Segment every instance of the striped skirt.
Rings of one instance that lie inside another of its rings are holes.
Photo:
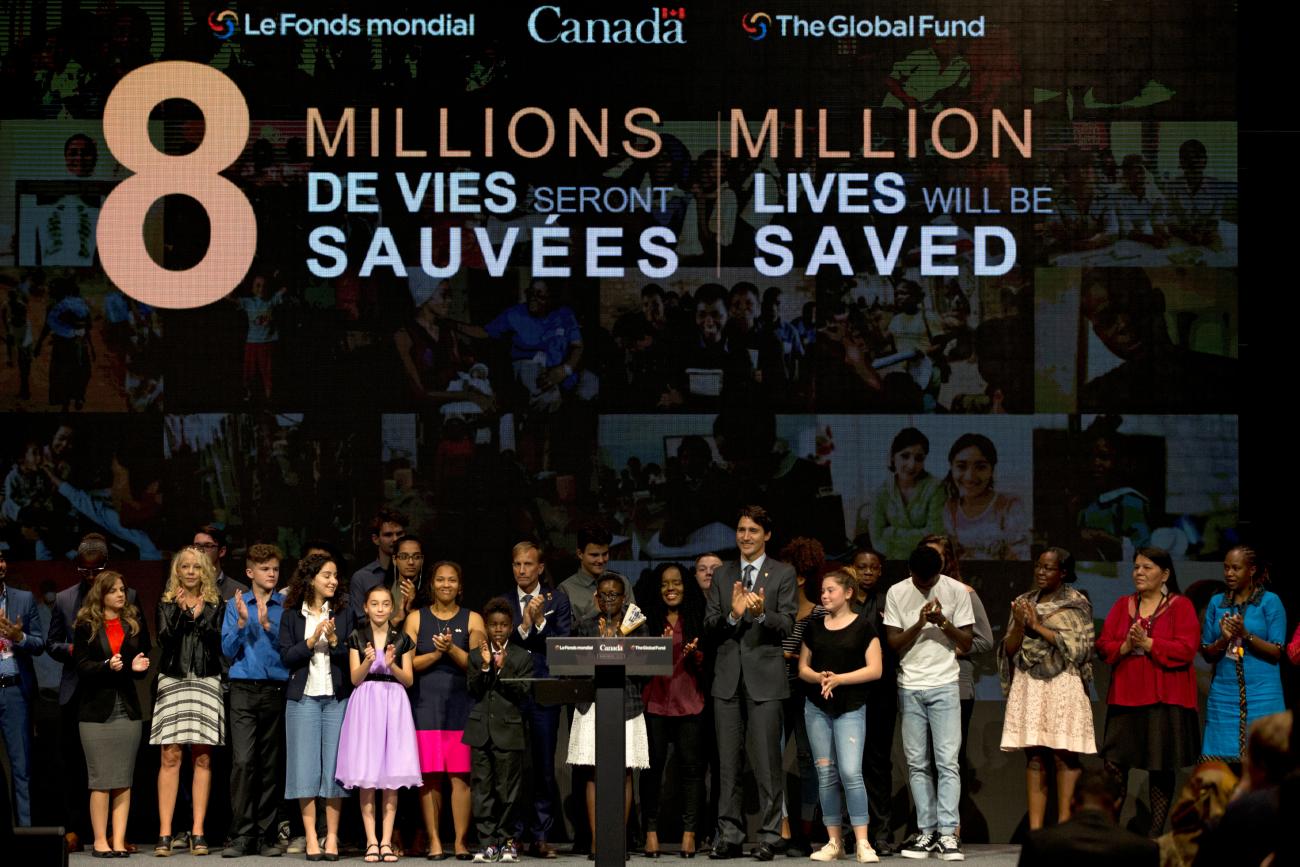
[[[160,674],[157,683],[157,693],[149,741],[150,745],[181,744],[196,744],[222,746],[225,742],[225,716],[219,676],[175,678]]]

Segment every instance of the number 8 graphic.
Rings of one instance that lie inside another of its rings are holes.
[[[220,299],[233,290],[249,270],[256,248],[256,223],[252,205],[236,185],[218,173],[233,164],[246,146],[250,123],[247,103],[235,84],[216,69],[190,62],[165,60],[139,68],[125,75],[108,96],[103,116],[104,139],[114,157],[134,175],[121,182],[105,200],[98,223],[98,244],[101,262],[108,277],[126,294],[151,306],[173,309],[197,308]],[[170,270],[157,265],[146,248],[143,229],[147,210],[162,197],[177,194],[189,195],[203,206],[211,225],[209,248],[201,261],[188,270]],[[196,105],[204,116],[204,137],[194,152],[178,157],[159,152],[149,137],[149,115],[155,106],[167,99],[183,99]]]

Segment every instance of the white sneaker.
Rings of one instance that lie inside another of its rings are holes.
[[[867,840],[858,840],[856,843],[856,861],[859,863],[875,863],[879,862],[879,856]]]
[[[821,848],[810,855],[810,860],[824,862],[836,861],[844,857],[845,854],[843,850],[842,844],[839,840],[831,839]]]

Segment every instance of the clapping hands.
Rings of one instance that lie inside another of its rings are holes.
[[[446,654],[451,648],[453,644],[453,637],[449,628],[440,633],[434,634],[432,638],[435,650],[442,654]]]
[[[756,618],[762,615],[765,610],[765,591],[762,587],[756,592],[745,590],[742,582],[738,581],[733,584],[731,611],[734,619],[741,620],[747,612]]]

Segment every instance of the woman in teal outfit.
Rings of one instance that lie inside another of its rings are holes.
[[[1257,564],[1255,551],[1247,546],[1237,546],[1229,551],[1224,560],[1224,578],[1229,590],[1210,599],[1204,618],[1202,656],[1215,667],[1207,702],[1207,719],[1202,752],[1205,757],[1216,758],[1239,765],[1245,750],[1248,727],[1257,718],[1285,710],[1280,673],[1280,660],[1285,637],[1286,615],[1279,596],[1264,589],[1265,572]]]
[[[873,499],[869,531],[872,544],[890,560],[906,560],[925,536],[944,533],[943,512],[946,496],[940,481],[928,473],[924,466],[929,450],[929,442],[926,436],[914,427],[908,427],[899,431],[891,443],[889,466],[892,476]]]

